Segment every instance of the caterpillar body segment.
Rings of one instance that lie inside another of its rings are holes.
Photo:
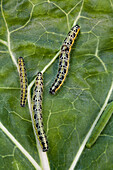
[[[32,104],[33,120],[36,134],[39,140],[41,146],[43,150],[43,152],[49,151],[48,150],[48,143],[47,139],[43,126],[42,111],[42,104],[43,88],[43,77],[41,72],[38,72],[35,83],[35,86],[33,94]]]
[[[80,30],[80,27],[77,25],[75,25],[68,34],[68,35],[64,41],[62,46],[61,49],[61,53],[59,59],[59,66],[58,73],[55,80],[50,89],[50,93],[53,94],[55,94],[58,89],[62,86],[63,82],[64,82],[67,75],[69,66],[70,54],[71,48]]]
[[[26,72],[25,63],[23,57],[19,57],[18,59],[19,71],[20,82],[21,92],[21,98],[20,103],[21,107],[25,107],[25,106],[27,99],[27,95],[28,89],[27,91],[28,85],[27,76]]]

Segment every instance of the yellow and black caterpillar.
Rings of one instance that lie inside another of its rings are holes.
[[[36,134],[40,142],[41,148],[42,146],[43,152],[49,151],[48,150],[48,143],[47,138],[45,134],[44,127],[43,129],[42,113],[42,103],[43,87],[43,77],[41,72],[38,72],[35,83],[35,87],[33,93],[33,101],[32,106],[33,110],[32,108],[33,117],[34,125]]]
[[[21,107],[25,107],[25,106],[27,99],[27,91],[28,85],[26,72],[25,65],[23,57],[19,57],[18,59],[19,71],[20,80],[21,92],[21,99],[20,103]]]
[[[56,94],[54,93],[60,88],[64,81],[68,72],[69,64],[70,54],[71,48],[80,30],[80,26],[76,25],[75,25],[68,34],[68,35],[64,41],[62,46],[61,48],[61,52],[59,60],[59,68],[57,76],[55,80],[50,89],[50,93],[52,94]]]

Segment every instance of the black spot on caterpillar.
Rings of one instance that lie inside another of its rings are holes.
[[[54,93],[60,88],[64,81],[68,72],[69,64],[70,54],[71,48],[80,30],[80,27],[77,25],[75,25],[68,34],[68,35],[64,41],[62,46],[61,48],[61,52],[59,60],[59,68],[58,73],[55,80],[50,89],[50,93],[52,94],[56,94]]]
[[[27,99],[27,90],[28,86],[27,77],[25,66],[25,63],[23,57],[19,57],[18,59],[19,71],[20,80],[21,94],[21,98],[20,103],[21,107],[25,107],[25,106]]]
[[[43,87],[43,80],[42,73],[40,72],[38,72],[35,83],[34,91],[33,92],[32,105],[32,109],[33,117],[34,125],[37,137],[38,137],[40,144],[43,150],[43,152],[49,151],[48,150],[48,143],[47,138],[45,134],[44,128],[43,127],[42,112],[42,103]]]

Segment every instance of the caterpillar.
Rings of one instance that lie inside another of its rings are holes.
[[[110,103],[109,103],[105,109],[105,110],[97,123],[97,124],[92,132],[91,136],[89,138],[88,142],[86,143],[86,147],[89,148],[93,147],[92,146],[96,141],[98,137],[106,125],[110,118],[113,112],[113,102],[112,102]]]
[[[67,75],[69,66],[70,53],[72,45],[73,45],[74,41],[76,38],[80,30],[80,26],[76,25],[75,25],[68,34],[68,35],[64,41],[62,46],[61,49],[61,53],[59,59],[59,66],[58,73],[55,80],[50,89],[50,93],[52,94],[56,94],[55,93],[62,85]]]
[[[43,152],[49,151],[48,150],[48,143],[47,138],[45,134],[44,128],[43,127],[42,112],[42,103],[43,87],[43,77],[41,72],[38,72],[35,83],[35,87],[33,93],[32,105],[33,119],[35,131],[38,138],[41,146],[43,150]]]
[[[18,59],[19,71],[20,80],[21,92],[21,98],[20,103],[21,107],[25,107],[26,102],[27,98],[27,90],[28,86],[27,77],[25,66],[25,63],[23,57],[19,57]]]

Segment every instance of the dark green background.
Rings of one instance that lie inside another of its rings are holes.
[[[51,60],[59,50],[65,37],[79,14],[78,23],[82,29],[76,42],[72,48],[70,62],[69,72],[65,82],[55,96],[49,95],[49,89],[55,78],[58,68],[58,58],[44,74],[44,87],[43,110],[43,114],[44,124],[49,143],[48,159],[49,159],[51,169],[68,169],[70,166],[81,144],[90,128],[90,127],[105,101],[112,82],[113,72],[113,0],[69,0],[54,0],[49,2],[40,0],[3,0],[3,5],[1,6],[7,23],[10,35],[11,50],[17,59],[19,56],[23,56],[25,60],[28,78],[28,82],[30,83],[36,75],[37,72],[42,70]],[[39,165],[40,163],[38,153],[36,147],[28,106],[24,108],[20,108],[20,85],[18,73],[16,68],[12,61],[8,48],[2,43],[0,43],[0,120],[3,124],[37,162]],[[78,163],[75,169],[78,170],[107,170],[113,170],[113,118],[111,118],[108,124],[92,149],[85,149],[82,154]],[[35,169],[32,165],[20,151],[16,147],[4,133],[0,129],[0,169],[17,169],[17,165],[21,169]],[[5,23],[1,11],[0,12],[0,40],[7,41],[8,35]],[[113,100],[113,93],[109,99]],[[22,27],[21,30],[17,28]]]

